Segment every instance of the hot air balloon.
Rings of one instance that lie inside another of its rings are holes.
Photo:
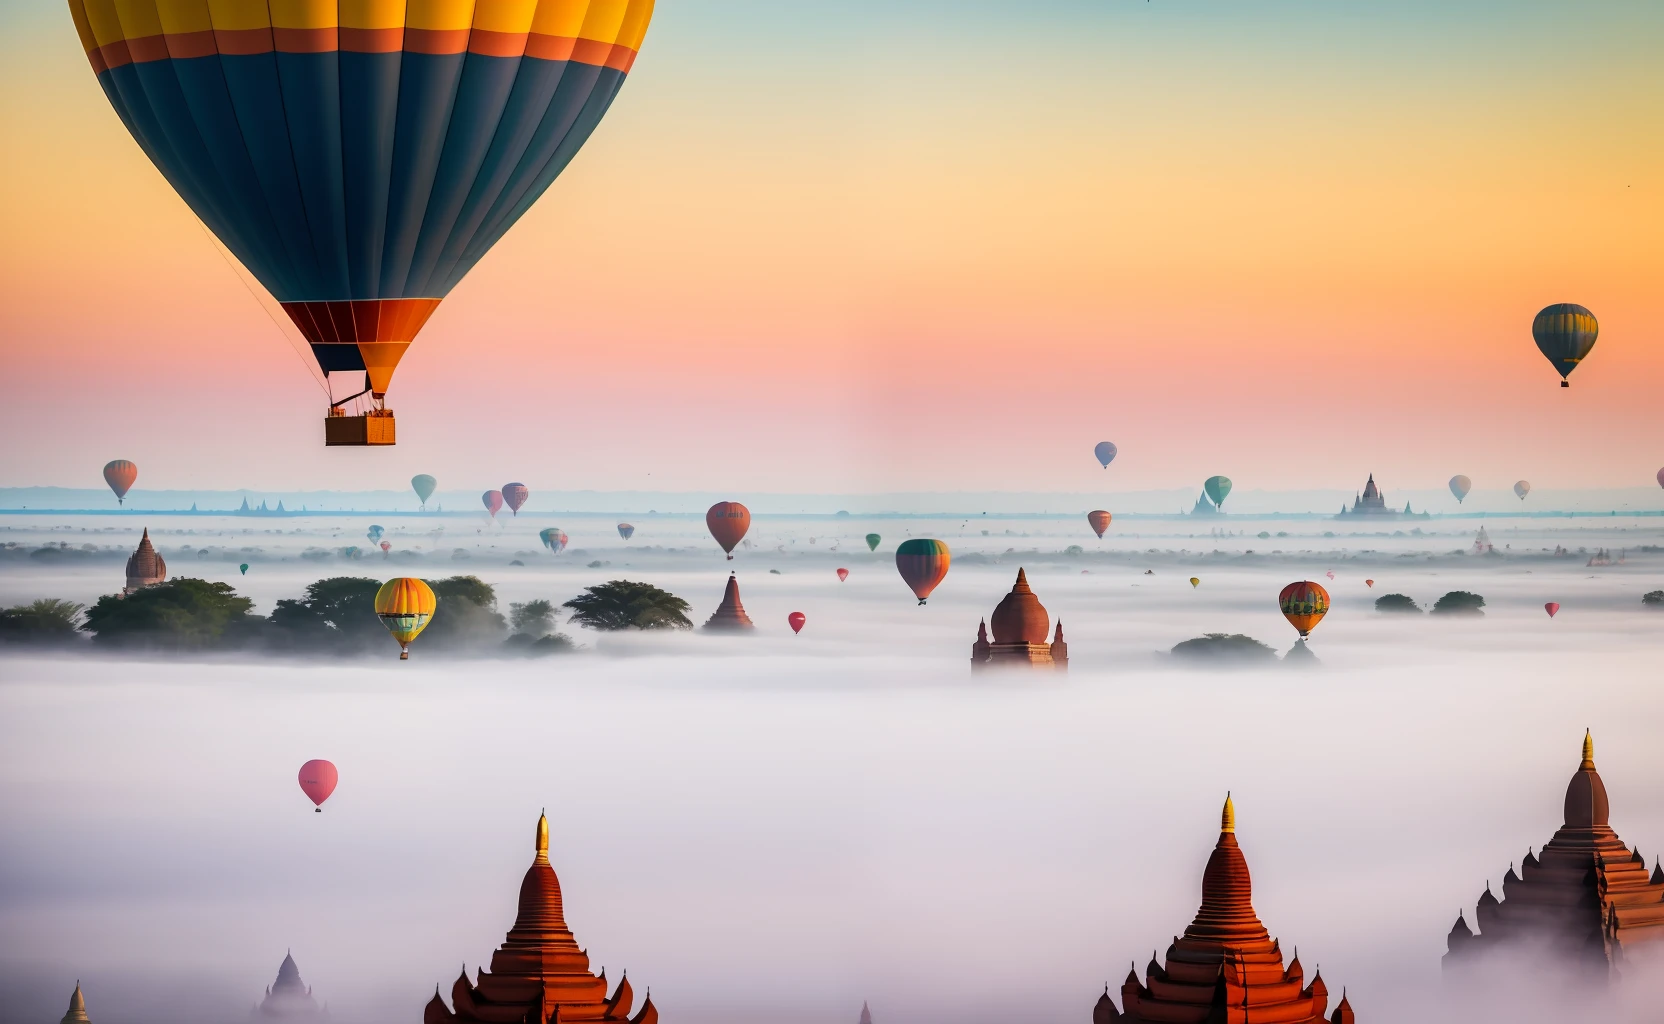
[[[1560,608],[1560,604],[1556,602],[1549,602],[1544,604],[1544,607],[1547,613],[1551,618],[1554,617]]]
[[[803,613],[794,611],[788,615],[788,622],[795,633],[800,633],[806,621],[806,617]]]
[[[947,574],[951,559],[949,548],[943,541],[932,539],[911,538],[899,544],[896,554],[896,564],[901,576],[917,597],[920,605],[924,605],[929,595]]]
[[[518,509],[524,505],[529,496],[529,491],[523,484],[515,482],[503,485],[501,492],[504,503],[510,507],[513,515],[517,517]]]
[[[387,581],[379,589],[374,602],[376,613],[401,647],[400,660],[408,660],[409,644],[421,633],[436,612],[436,596],[425,581],[409,577],[400,577]]]
[[[411,485],[418,497],[423,509],[425,510],[425,503],[435,491],[437,486],[436,478],[427,474],[419,474],[412,478]]]
[[[849,569],[841,567],[836,570],[840,582],[846,581],[849,575]]]
[[[1472,484],[1470,478],[1464,475],[1456,475],[1449,480],[1449,488],[1460,504],[1471,489]]]
[[[1307,637],[1329,610],[1330,600],[1328,593],[1322,586],[1309,581],[1288,584],[1279,595],[1280,610],[1303,638]]]
[[[339,776],[336,767],[329,760],[313,759],[302,765],[298,775],[298,783],[305,794],[315,805],[315,811],[321,814],[321,805],[330,797],[337,785]]]
[[[1661,487],[1664,487],[1664,468],[1661,468],[1656,475],[1656,479]]]
[[[117,459],[107,463],[103,469],[103,476],[107,484],[118,498],[118,505],[124,504],[124,497],[137,479],[137,466],[128,460]]]
[[[1332,570],[1326,572],[1326,576],[1332,581],[1334,580],[1335,576]]]
[[[1112,515],[1108,511],[1100,510],[1095,510],[1088,513],[1087,518],[1091,527],[1100,539],[1111,523]]]
[[[569,539],[567,534],[559,528],[551,527],[540,531],[539,536],[544,545],[549,548],[557,555],[562,552],[567,545]]]
[[[623,539],[627,541],[632,537],[635,528],[632,524],[626,523],[618,523],[617,528],[618,532]]]
[[[243,563],[239,565],[240,573],[241,575],[245,575],[249,567],[248,563]]]
[[[1365,582],[1367,587],[1372,588],[1375,581],[1372,579],[1366,579]]]
[[[362,392],[328,402],[326,445],[394,444],[394,419],[384,400],[396,366],[438,304],[551,184],[593,132],[622,84],[646,33],[654,0],[392,3],[133,0],[68,0],[76,29],[105,95],[140,147],[199,218],[280,303],[309,343],[320,370],[365,378]],[[369,409],[348,416],[347,403],[365,394]]]
[[[715,503],[707,512],[706,521],[709,531],[727,555],[727,560],[732,560],[732,550],[744,537],[749,528],[750,520],[749,511],[741,503],[728,501]]]
[[[870,551],[875,551],[881,540],[881,536],[876,533],[870,533],[865,536],[865,541]],[[1660,470],[1660,478],[1661,486],[1664,486],[1664,470]]]
[[[391,545],[389,541],[381,541],[379,546],[385,556],[390,550]]]
[[[1200,579],[1197,577],[1191,577],[1190,582],[1193,588],[1194,589],[1199,587]]]
[[[378,543],[381,539],[384,533],[384,528],[379,525],[371,525],[367,531],[366,536],[373,543]]]
[[[1594,314],[1583,306],[1571,303],[1558,303],[1544,308],[1536,314],[1532,326],[1532,333],[1538,348],[1562,377],[1562,387],[1569,387],[1569,375],[1591,351],[1597,339],[1599,326]]]
[[[1523,480],[1516,482],[1513,488],[1515,494],[1523,501],[1530,491],[1531,487],[1530,482]]]
[[[1217,475],[1207,479],[1204,484],[1204,489],[1208,497],[1216,507],[1221,507],[1223,502],[1232,489],[1232,481],[1226,477]]]
[[[1112,462],[1118,453],[1118,448],[1114,443],[1107,441],[1101,441],[1094,447],[1094,455],[1105,469]]]
[[[481,495],[482,503],[493,519],[503,505],[503,494],[497,490],[488,490]]]

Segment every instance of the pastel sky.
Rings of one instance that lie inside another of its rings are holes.
[[[1181,487],[1222,472],[1243,488],[1356,487],[1370,470],[1391,490],[1433,487],[1460,471],[1484,486],[1526,477],[1542,489],[1647,483],[1664,461],[1659,386],[1664,377],[1664,9],[1658,2],[1071,2],[662,0],[630,80],[586,149],[543,199],[448,298],[401,365],[390,394],[401,442],[391,451],[323,448],[323,399],[291,328],[281,330],[122,127],[98,87],[61,1],[0,4],[0,432],[0,484],[95,485],[108,458],[139,462],[142,487],[399,487],[415,471],[481,489],[517,477],[537,489],[710,489],[820,492]],[[1529,337],[1536,309],[1563,300],[1590,306],[1603,326],[1595,352],[1564,391]],[[1123,452],[1106,477],[1089,454],[1106,437]]]

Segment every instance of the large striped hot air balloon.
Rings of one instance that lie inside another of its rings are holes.
[[[1280,610],[1303,638],[1307,637],[1326,614],[1330,606],[1330,598],[1326,590],[1320,585],[1308,580],[1289,584],[1280,592],[1279,599]]]
[[[322,372],[363,375],[364,391],[330,402],[325,444],[393,444],[394,420],[384,401],[395,367],[440,302],[567,166],[602,119],[632,65],[653,11],[653,0],[67,0],[80,39],[106,96],[135,140],[193,211],[279,302],[306,338]],[[345,415],[346,402],[368,393],[366,415]]]
[[[1591,311],[1581,305],[1570,303],[1559,303],[1546,307],[1537,313],[1532,325],[1533,337],[1540,351],[1562,377],[1562,387],[1569,387],[1569,375],[1591,351],[1598,337],[1598,323]]]
[[[1108,511],[1100,510],[1095,510],[1088,513],[1087,518],[1091,527],[1100,539],[1104,534],[1112,521],[1112,515]]]
[[[529,496],[529,490],[521,483],[515,482],[503,485],[501,492],[504,503],[510,508],[513,515],[517,517],[518,509],[524,505]]]
[[[750,516],[748,509],[738,502],[727,501],[717,503],[708,510],[706,518],[708,530],[727,554],[727,559],[732,560],[732,550],[742,540],[749,528]]]
[[[374,602],[377,615],[401,647],[400,660],[408,660],[409,645],[423,630],[435,614],[437,600],[432,590],[424,580],[401,576],[388,581],[379,589]]]
[[[1204,483],[1204,491],[1216,507],[1222,507],[1223,502],[1232,489],[1232,480],[1220,474],[1207,479]]]
[[[558,527],[551,527],[540,531],[539,536],[542,543],[558,556],[567,546],[569,539],[568,535]]]
[[[118,498],[118,505],[123,504],[125,495],[136,481],[137,473],[137,466],[128,460],[118,459],[107,463],[103,470],[103,476],[107,484]]]
[[[928,597],[946,576],[950,565],[951,556],[948,546],[941,540],[914,538],[903,542],[897,547],[896,562],[899,573],[918,599],[919,605],[924,605]]]

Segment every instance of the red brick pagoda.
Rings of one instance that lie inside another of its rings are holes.
[[[1497,899],[1488,886],[1476,905],[1476,934],[1461,915],[1449,934],[1444,966],[1449,971],[1511,950],[1526,950],[1604,978],[1639,946],[1651,946],[1650,955],[1664,954],[1664,868],[1656,862],[1650,877],[1639,849],[1629,849],[1610,826],[1608,793],[1594,763],[1592,735],[1586,733],[1581,762],[1567,787],[1562,826],[1540,853],[1528,852],[1517,873],[1511,865],[1503,881],[1503,899]]]
[[[167,576],[166,563],[150,542],[147,527],[143,532],[139,545],[127,561],[125,585],[122,593],[125,596],[145,587],[165,582]]]
[[[1131,971],[1121,989],[1123,1010],[1118,1010],[1106,987],[1093,1010],[1093,1024],[1348,1024],[1354,1024],[1354,1014],[1344,995],[1331,1016],[1326,1018],[1328,992],[1319,972],[1307,985],[1297,956],[1284,967],[1279,940],[1271,938],[1252,907],[1250,872],[1236,839],[1234,806],[1228,796],[1223,811],[1220,837],[1203,873],[1201,906],[1192,924],[1168,947],[1165,965],[1150,960],[1144,984]]]
[[[1067,645],[1064,640],[1060,621],[1053,639],[1048,641],[1050,622],[1048,613],[1030,587],[1024,570],[1020,568],[1011,592],[1002,599],[989,620],[979,624],[977,639],[972,646],[971,659],[973,672],[991,668],[1028,667],[1066,671],[1068,663]],[[988,636],[989,624],[993,632],[992,642]]]
[[[492,954],[491,971],[478,970],[476,982],[470,983],[464,970],[452,987],[452,1009],[448,1009],[437,991],[424,1010],[424,1024],[569,1024],[573,1022],[626,1022],[630,1024],[656,1024],[659,1015],[649,996],[634,1017],[629,1016],[634,996],[626,975],[609,997],[605,973],[590,974],[588,953],[579,947],[564,919],[560,883],[548,860],[548,822],[541,815],[536,830],[536,857],[522,880],[517,917],[502,946]]]
[[[741,602],[736,576],[731,573],[720,605],[703,627],[706,631],[743,631],[755,629],[754,624],[745,611]]]

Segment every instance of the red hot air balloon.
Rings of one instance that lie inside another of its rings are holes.
[[[841,567],[836,570],[840,582],[846,581],[849,575],[849,569]]]
[[[919,600],[919,605],[924,605],[928,597],[946,576],[950,565],[951,555],[948,546],[943,542],[934,539],[912,538],[898,546],[896,557],[897,568],[903,579]]]
[[[717,502],[708,510],[706,518],[707,526],[712,535],[727,554],[727,559],[732,560],[732,551],[744,537],[748,530],[750,522],[749,510],[739,502]]]
[[[1372,588],[1375,581],[1372,579],[1366,579],[1365,582],[1367,587]]]
[[[305,794],[316,805],[316,811],[321,814],[321,806],[332,794],[338,782],[338,772],[335,765],[328,760],[314,759],[307,762],[301,767],[298,777],[299,784]]]
[[[791,612],[788,617],[788,622],[795,633],[800,633],[806,622],[806,616],[800,612]]]
[[[1102,510],[1095,510],[1088,513],[1087,517],[1090,525],[1100,540],[1112,521],[1112,516],[1110,512]]]
[[[103,476],[107,484],[118,498],[118,505],[123,504],[125,495],[136,481],[137,469],[135,464],[127,460],[118,459],[107,463],[103,470]],[[1660,471],[1661,482],[1664,482],[1664,471]]]
[[[524,505],[529,496],[529,490],[521,483],[515,482],[503,485],[501,491],[502,501],[510,508],[512,513],[517,516],[518,509]]]
[[[385,540],[380,543],[380,548],[385,554],[389,552],[391,547],[390,542]]]
[[[1336,578],[1332,570],[1328,570],[1330,571],[1326,571],[1326,576],[1332,581]]]
[[[1560,608],[1560,604],[1556,602],[1549,602],[1544,604],[1544,607],[1547,613],[1551,618],[1554,617]]]
[[[502,492],[497,490],[488,490],[482,494],[482,503],[493,519],[504,503]]]

